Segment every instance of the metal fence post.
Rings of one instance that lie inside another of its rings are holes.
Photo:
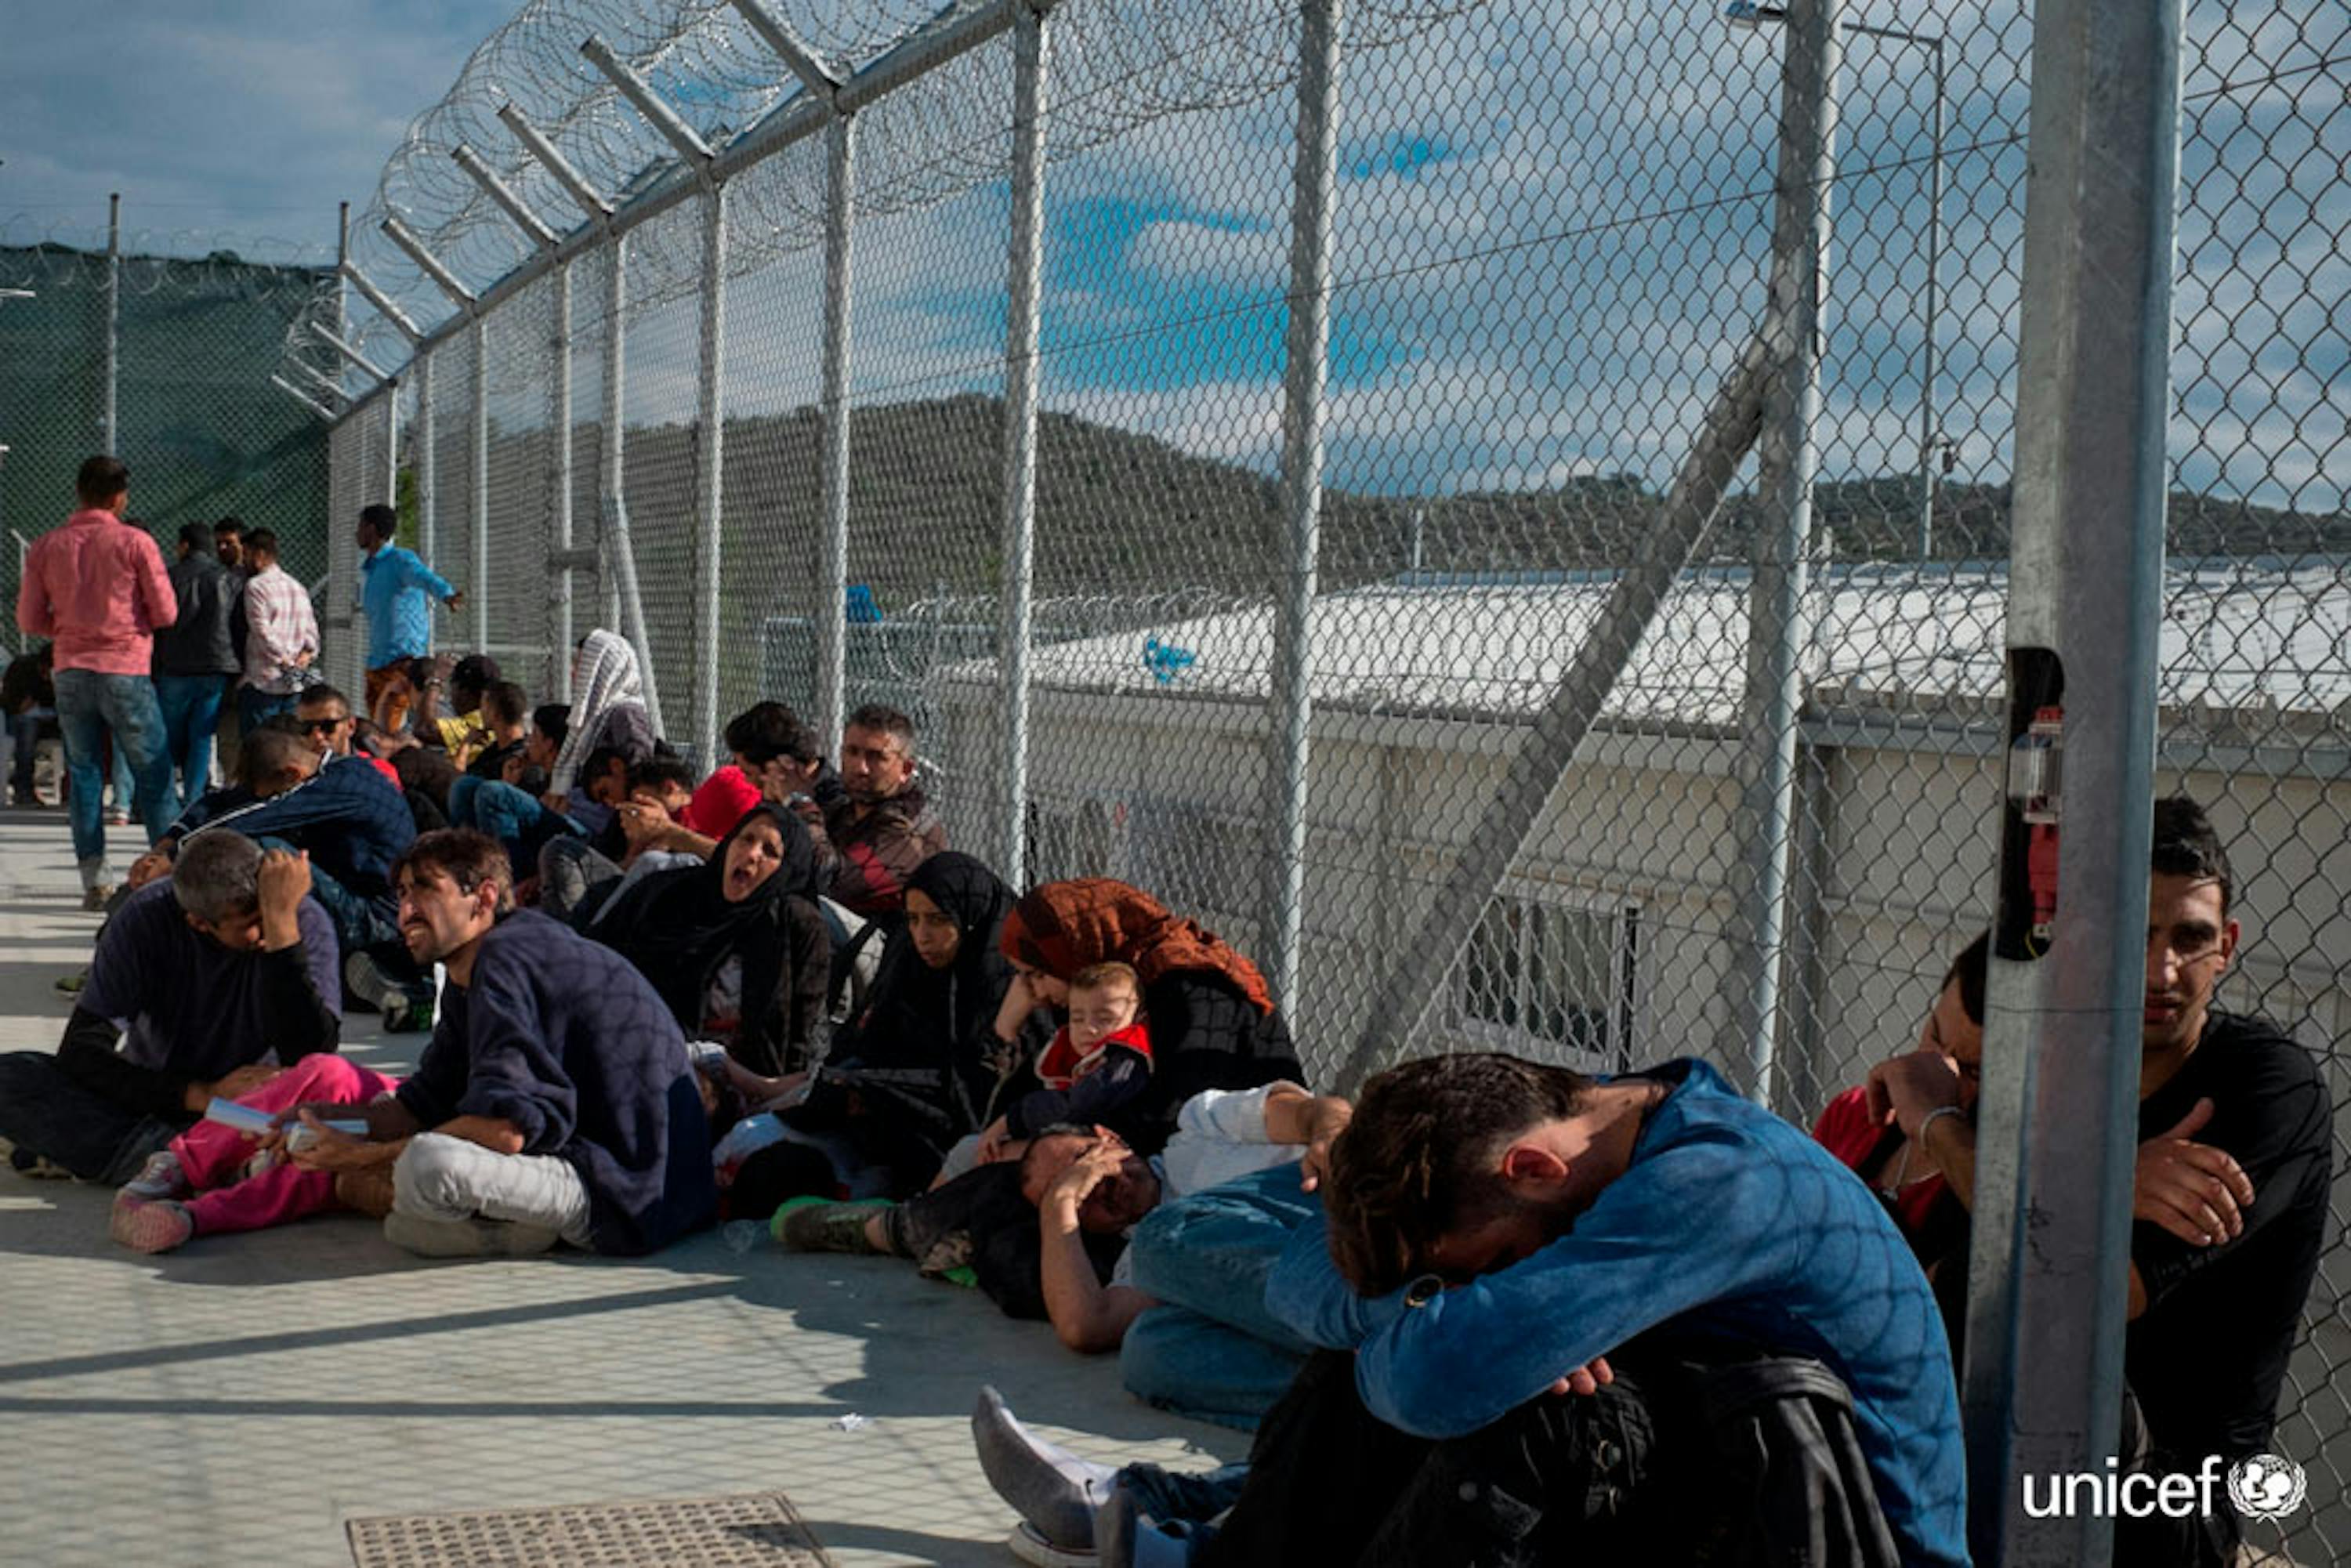
[[[1337,99],[1342,33],[1341,0],[1307,0],[1301,5],[1283,395],[1281,488],[1287,564],[1276,610],[1271,681],[1274,726],[1269,737],[1270,827],[1265,924],[1268,977],[1279,1007],[1294,1017],[1298,1007],[1306,850],[1315,600],[1322,487],[1324,402],[1328,366],[1332,197],[1336,176]]]
[[[1822,317],[1829,262],[1838,70],[1837,0],[1791,0],[1783,45],[1778,165],[1781,172],[1772,242],[1771,282],[1778,356],[1760,444],[1759,493],[1775,527],[1757,545],[1750,597],[1743,753],[1752,765],[1740,813],[1745,826],[1746,896],[1737,1020],[1746,1038],[1752,1094],[1771,1104],[1782,1004],[1798,773],[1798,729],[1803,698],[1803,653],[1813,635],[1808,595],[1817,424],[1822,402]]]
[[[2181,0],[2046,0],[2036,12],[2021,304],[2015,482],[2007,621],[2011,754],[1986,1032],[1966,1368],[1973,1548],[1980,1560],[2014,1565],[2106,1563],[2112,1522],[2097,1511],[2034,1519],[2022,1505],[2024,1479],[2101,1469],[2114,1453],[2119,1420],[2142,1016],[2167,483],[2166,431],[2179,126]],[[2058,838],[2053,886],[2037,871],[2031,846]]]
[[[1919,448],[1920,485],[1917,553],[1921,562],[1932,559],[1935,502],[1938,486],[1937,468],[1938,439],[1935,412],[1935,391],[1939,373],[1939,298],[1947,125],[1947,88],[1946,39],[1938,36],[1931,43],[1933,82],[1929,204],[1927,238]]]
[[[1044,123],[1049,52],[1048,16],[1026,4],[1014,14],[1015,64],[1011,193],[1008,235],[1000,641],[1003,721],[1000,841],[995,858],[1008,886],[1026,887],[1027,755],[1031,623],[1043,212]]]
[[[489,433],[487,351],[488,340],[486,316],[478,316],[473,323],[474,356],[472,363],[470,559],[466,592],[471,605],[471,643],[475,652],[486,647],[489,640],[488,537],[489,476],[488,471]]]
[[[695,715],[695,754],[704,768],[714,767],[718,756],[718,656],[723,509],[724,335],[726,258],[726,186],[713,182],[706,193],[700,329],[699,486],[702,510],[700,540],[695,558],[698,626]]]
[[[568,261],[556,269],[553,397],[554,446],[552,455],[554,501],[552,546],[559,564],[550,577],[550,643],[548,674],[551,678],[558,668],[568,670],[573,636],[574,570],[571,559],[574,521],[573,393],[571,385],[572,265]]]
[[[99,444],[106,454],[119,455],[118,402],[120,267],[120,193],[110,194],[109,231],[104,295],[104,329]]]
[[[656,734],[665,733],[655,668],[638,580],[624,489],[624,454],[626,235],[615,235],[611,240],[604,370],[605,405],[600,486],[602,559],[616,606],[616,626],[637,651],[648,715]],[[567,699],[571,696],[569,648],[562,654],[562,688]]]
[[[437,559],[437,460],[434,411],[434,355],[428,350],[416,355],[418,399],[416,427],[416,492],[419,550],[428,564]]]
[[[381,392],[385,407],[386,432],[382,500],[385,505],[397,508],[400,439],[400,419],[398,384],[396,381],[384,383]]]
[[[821,370],[823,524],[814,611],[817,650],[816,723],[821,743],[838,745],[845,713],[845,629],[851,450],[849,371],[851,325],[855,121],[850,115],[837,112],[827,131],[828,174],[824,256],[824,305]]]

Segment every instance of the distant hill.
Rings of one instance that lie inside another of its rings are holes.
[[[1072,416],[1050,413],[1040,418],[1035,574],[1038,595],[1127,597],[1186,589],[1261,595],[1279,580],[1285,558],[1277,482],[1249,469]],[[919,598],[996,593],[1000,550],[1001,406],[995,398],[963,396],[858,410],[852,421],[851,581],[871,585],[885,613]],[[1541,492],[1468,493],[1427,500],[1326,490],[1320,577],[1326,591],[1387,579],[1412,567],[1416,532],[1422,567],[1449,571],[1603,569],[1625,562],[1653,521],[1661,498],[1631,477],[1579,477]],[[727,636],[750,635],[764,614],[808,612],[806,586],[816,571],[820,479],[818,411],[807,409],[729,422],[726,433],[726,599]],[[676,424],[629,433],[630,506],[654,620],[690,621],[695,432]],[[2170,548],[2179,554],[2351,553],[2351,516],[2284,511],[2184,492],[2172,497]],[[1916,532],[1915,476],[1822,484],[1814,504],[1836,559],[1908,559]],[[1938,559],[1997,558],[2008,552],[2008,486],[1947,483],[1938,488],[1934,544]],[[1763,509],[1755,496],[1740,492],[1729,500],[1702,552],[1712,562],[1745,561]],[[593,431],[582,429],[581,472],[592,472]],[[513,444],[537,449],[543,434]]]

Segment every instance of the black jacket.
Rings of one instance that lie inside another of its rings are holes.
[[[243,597],[244,579],[208,552],[193,554],[172,564],[168,573],[178,604],[178,618],[172,627],[158,629],[154,635],[152,671],[154,675],[236,675],[242,669],[232,632],[232,621]]]

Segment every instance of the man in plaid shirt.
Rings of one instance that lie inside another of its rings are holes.
[[[272,529],[256,529],[244,542],[245,559],[256,569],[243,595],[246,627],[244,678],[237,695],[241,733],[248,733],[273,716],[291,710],[320,649],[319,632],[310,598],[299,583],[277,565],[277,539]]]

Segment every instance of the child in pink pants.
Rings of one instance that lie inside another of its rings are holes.
[[[110,1227],[113,1239],[138,1251],[152,1253],[177,1248],[193,1236],[258,1229],[338,1207],[333,1173],[300,1170],[281,1157],[255,1174],[245,1174],[258,1146],[252,1137],[215,1122],[202,1119],[149,1160],[148,1166],[116,1196]],[[236,1103],[271,1114],[312,1102],[363,1104],[395,1088],[397,1082],[330,1053],[308,1054]]]

